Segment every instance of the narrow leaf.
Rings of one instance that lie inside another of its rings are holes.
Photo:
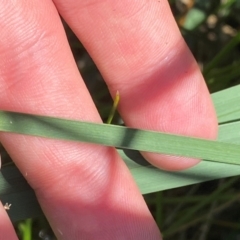
[[[0,131],[18,133],[23,134],[50,138],[84,142],[99,144],[103,145],[149,152],[161,153],[181,156],[192,157],[219,162],[222,162],[234,164],[240,164],[240,145],[228,143],[207,140],[163,133],[136,129],[113,125],[77,121],[66,119],[27,114],[4,111],[0,111]]]

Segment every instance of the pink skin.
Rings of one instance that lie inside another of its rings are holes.
[[[11,239],[16,239],[16,237],[14,229],[9,218],[8,217],[6,210],[5,211],[4,207],[0,201],[0,240],[8,239],[13,240]]]
[[[1,31],[0,46],[0,109],[54,116],[97,122],[102,122],[73,60],[58,13],[66,20],[89,52],[106,80],[112,96],[119,90],[121,98],[120,107],[121,114],[127,124],[135,127],[176,133],[207,138],[215,138],[217,133],[217,121],[208,91],[197,65],[182,38],[170,11],[167,1],[157,1],[142,0],[122,1],[112,0],[98,1],[54,0],[56,1],[28,0],[17,1],[1,0],[0,5],[0,27]],[[159,231],[142,197],[127,168],[114,149],[95,145],[75,143],[6,133],[0,133],[0,139],[21,171],[36,192],[40,203],[58,239],[161,239]],[[160,168],[170,170],[181,170],[195,165],[199,160],[166,156],[157,154],[143,153],[149,162]],[[2,206],[1,213],[0,233],[9,234],[7,239],[13,240],[17,239]]]

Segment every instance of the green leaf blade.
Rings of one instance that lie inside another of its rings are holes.
[[[0,131],[12,132],[29,135],[58,139],[92,143],[115,147],[151,152],[199,158],[212,161],[223,162],[233,164],[240,164],[240,145],[195,138],[150,131],[106,124],[91,123],[58,118],[19,113],[14,112],[0,111],[0,117],[1,121],[0,126]]]

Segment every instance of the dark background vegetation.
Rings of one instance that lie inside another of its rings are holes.
[[[226,240],[240,240],[240,197],[239,193],[240,183],[239,178],[236,177],[208,182],[146,195],[144,197],[166,240],[186,240]],[[196,59],[202,71],[209,89],[211,93],[236,85],[240,83],[240,0],[169,0],[171,8],[181,30],[183,36]],[[109,94],[106,86],[99,72],[87,52],[68,27],[66,25],[66,31],[76,62],[103,120],[105,122],[112,106],[112,100]],[[55,239],[47,222],[43,216],[39,218],[21,221],[15,225],[16,230],[19,234],[20,239],[23,239],[22,234],[24,226],[32,229],[32,239],[38,239],[51,240]],[[115,123],[118,123],[119,116],[115,116]]]

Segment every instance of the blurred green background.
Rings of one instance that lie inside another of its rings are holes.
[[[146,195],[144,197],[166,240],[186,240],[207,240],[205,239],[214,240],[240,240],[240,196],[239,192],[240,184],[240,178],[235,177],[233,178],[223,179],[165,191]],[[169,0],[172,10],[183,36],[197,61],[202,71],[209,89],[211,93],[225,89],[240,83],[240,0],[216,0],[212,1],[204,0]],[[103,120],[106,121],[112,105],[112,101],[107,88],[98,70],[90,57],[73,33],[64,23],[71,48],[78,67],[83,77]],[[54,240],[55,238],[45,218],[40,217],[35,219],[29,219],[16,223],[15,227],[20,239],[25,240],[39,239],[48,240]],[[116,115],[113,123],[118,124],[121,120],[119,115]]]

